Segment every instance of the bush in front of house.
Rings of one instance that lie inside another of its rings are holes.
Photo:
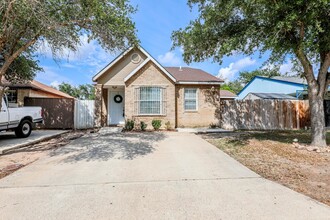
[[[140,127],[142,131],[145,131],[147,127],[147,124],[145,122],[141,121],[140,123]]]
[[[219,126],[217,124],[213,123],[212,122],[209,126],[209,128],[214,129],[215,129]]]
[[[161,126],[161,120],[157,119],[153,119],[155,120],[152,120],[152,125],[154,129],[155,130],[159,130],[159,129]]]
[[[127,119],[125,123],[125,125],[124,129],[127,131],[132,131],[134,128],[135,123],[134,120],[128,119]]]
[[[167,121],[165,124],[167,130],[171,130],[172,128],[170,121]]]

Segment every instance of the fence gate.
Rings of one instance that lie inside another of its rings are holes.
[[[74,117],[74,128],[77,129],[82,129],[93,128],[94,126],[94,119],[95,101],[93,100],[75,100]]]

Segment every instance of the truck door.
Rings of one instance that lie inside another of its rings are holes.
[[[7,129],[9,117],[8,108],[7,110],[7,105],[4,100],[4,98],[0,97],[2,101],[2,105],[0,111],[0,130],[5,129]]]

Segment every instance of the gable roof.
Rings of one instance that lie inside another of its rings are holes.
[[[165,67],[165,69],[173,75],[176,79],[178,84],[193,83],[205,83],[212,84],[212,83],[216,84],[220,84],[224,81],[200,69],[198,69],[187,67]]]
[[[296,98],[292,96],[286,94],[280,93],[250,93],[248,94],[252,94],[260,98],[265,99],[283,99],[296,100]]]
[[[275,76],[270,79],[274,79],[276,80],[288,82],[300,84],[307,85],[307,80],[303,78],[299,77],[295,77],[283,76]]]
[[[3,81],[3,84],[11,88],[23,88],[38,90],[51,94],[65,98],[73,98],[71,99],[75,98],[67,94],[56,89],[34,80],[31,81],[24,83],[22,83],[12,84],[7,81]]]
[[[240,95],[253,81],[257,79],[261,79],[270,81],[282,83],[294,85],[299,86],[306,86],[307,84],[302,83],[298,83],[299,80],[293,78],[299,78],[297,77],[285,77],[279,76],[276,78],[271,78],[260,76],[255,76],[250,82],[243,87],[243,89],[236,95]],[[290,79],[292,80],[289,80]]]
[[[220,90],[220,98],[233,98],[233,99],[237,97],[237,95],[236,95],[230,91],[226,90]]]
[[[214,84],[218,85],[224,82],[224,81],[202,70],[188,67],[167,67],[165,68],[145,50],[140,46],[136,47],[131,47],[124,51],[105,67],[100,71],[93,77],[93,81],[95,82],[113,66],[123,58],[127,54],[135,48],[139,49],[147,58],[136,68],[124,78],[125,82],[133,76],[142,68],[149,62],[153,62],[164,74],[174,82],[178,84]]]
[[[109,69],[118,62],[127,54],[132,50],[135,48],[139,49],[147,58],[142,64],[141,64],[124,79],[125,82],[138,72],[138,70],[139,70],[150,61],[154,63],[159,69],[163,71],[165,75],[166,75],[174,82],[176,82],[176,79],[157,61],[145,50],[140,46],[136,47],[132,47],[129,48],[121,54],[104,68],[92,78],[94,82],[98,79]]]

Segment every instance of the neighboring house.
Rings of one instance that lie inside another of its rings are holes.
[[[129,48],[92,78],[96,83],[96,126],[102,126],[124,124],[125,119],[133,119],[146,122],[151,129],[151,121],[154,119],[161,119],[163,126],[167,121],[174,127],[189,127],[208,126],[212,123],[217,123],[216,109],[215,105],[207,101],[206,96],[211,89],[220,89],[220,84],[224,81],[199,69],[184,67],[171,67],[165,68],[158,63],[150,54],[140,47]]]
[[[35,80],[31,80],[33,81],[22,84],[11,84],[7,82],[2,83],[9,88],[6,93],[7,94],[8,102],[10,107],[19,107],[24,106],[24,101],[25,97],[40,98],[73,98],[71,99],[75,98],[67,94],[57,90],[51,87],[41,83]]]
[[[263,77],[259,76],[255,76],[238,94],[238,99],[243,99],[250,93],[273,93],[290,95],[298,99],[307,99],[308,97],[307,89],[308,85],[305,79],[298,77],[292,77],[278,76],[270,78]]]
[[[249,93],[248,95],[243,98],[243,100],[251,100],[262,99],[275,100],[273,99],[280,100],[297,100],[297,98],[293,97],[294,96],[278,93]]]
[[[233,93],[227,90],[220,90],[220,94],[221,100],[235,100],[237,97],[238,96]]]

